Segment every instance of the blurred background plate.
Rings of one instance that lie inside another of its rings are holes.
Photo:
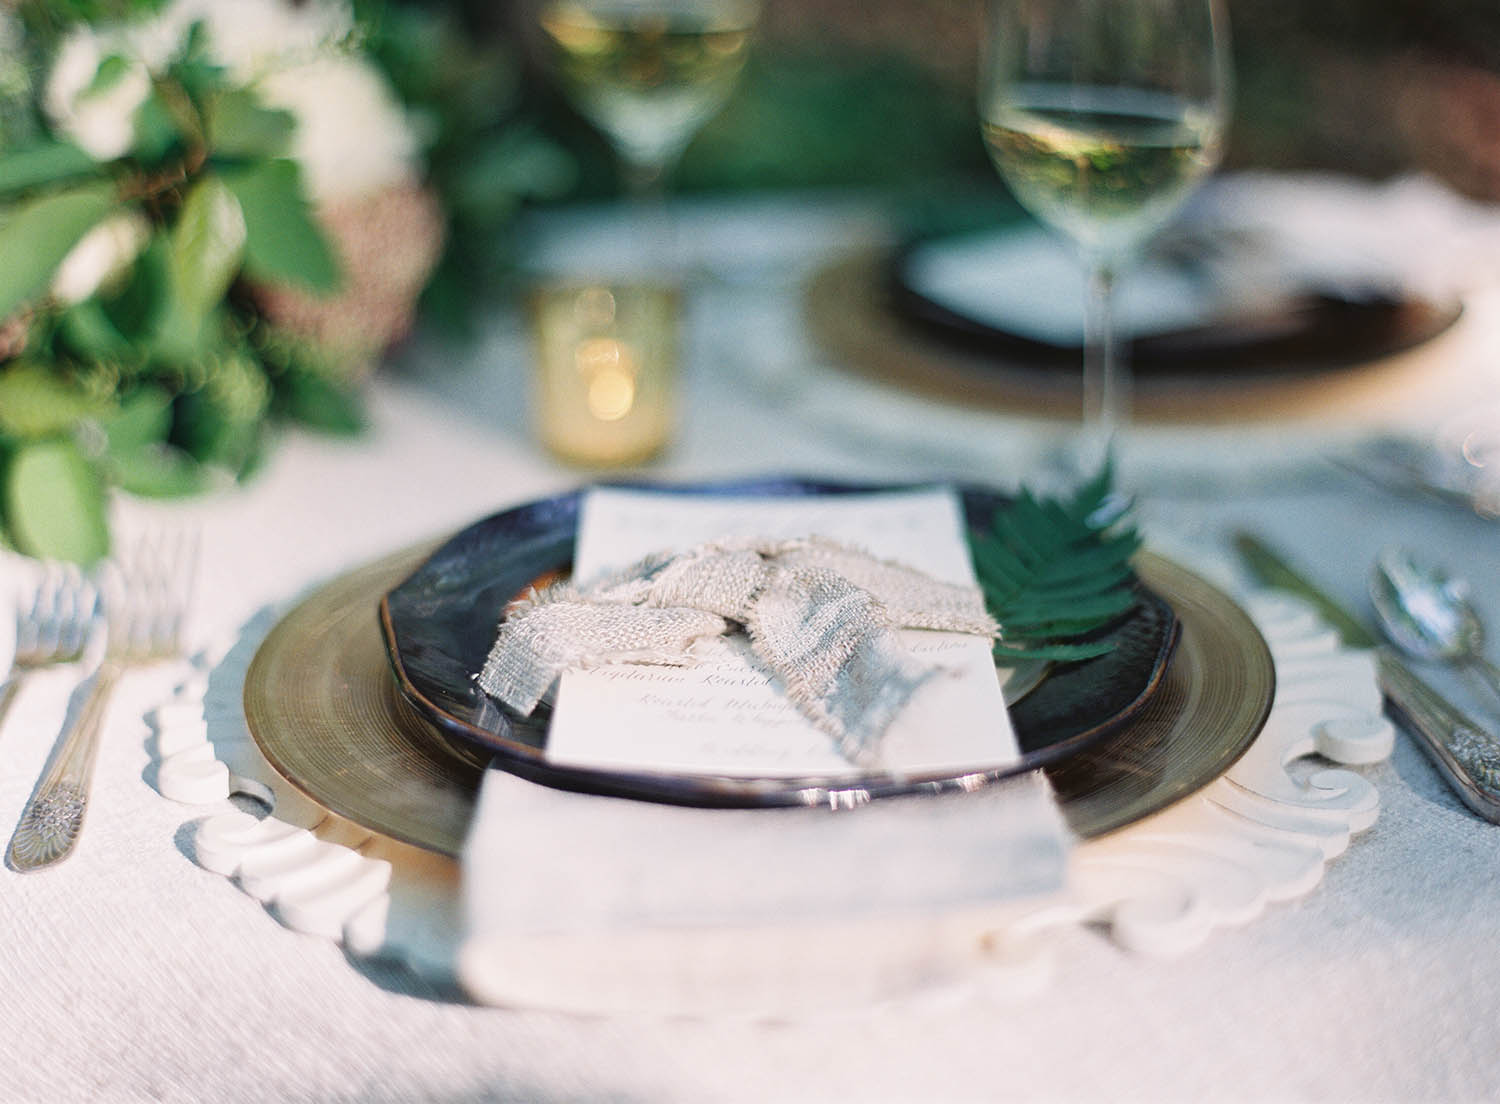
[[[1446,331],[1462,314],[1456,298],[1434,301],[1404,290],[1378,272],[1342,278],[1267,268],[1252,275],[1246,262],[1240,287],[1228,273],[1253,248],[1235,237],[1188,230],[1167,235],[1143,261],[1119,275],[1115,307],[1119,338],[1128,344],[1137,373],[1305,372],[1369,362],[1419,345]],[[1085,278],[1063,241],[1038,228],[1020,227],[920,241],[898,251],[889,263],[891,308],[933,337],[979,353],[990,352],[1024,368],[1077,370],[1082,346]]]
[[[1081,401],[1081,354],[1014,335],[977,333],[979,322],[917,318],[892,279],[892,254],[877,249],[854,253],[826,264],[808,279],[802,298],[805,326],[825,358],[852,379],[880,384],[902,397],[936,400],[955,409],[1075,420]],[[1274,370],[1235,370],[1233,356],[1215,351],[1211,342],[1230,340],[1229,336],[1183,332],[1159,337],[1160,366],[1140,372],[1134,382],[1133,417],[1141,423],[1174,426],[1247,426],[1326,417],[1325,426],[1333,429],[1429,400],[1437,388],[1449,386],[1440,357],[1448,334],[1460,335],[1459,310],[1409,304],[1383,317],[1405,336],[1380,338],[1388,353],[1429,342],[1437,368],[1426,353],[1353,361],[1346,358],[1278,362]],[[1243,344],[1245,356],[1270,356],[1270,339],[1258,349]],[[1372,341],[1373,326],[1349,337],[1351,346]],[[1381,310],[1356,308],[1377,322]],[[1398,316],[1409,309],[1413,317],[1403,322]]]

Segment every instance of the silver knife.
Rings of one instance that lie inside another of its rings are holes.
[[[1284,558],[1258,538],[1242,531],[1234,536],[1234,546],[1246,568],[1263,586],[1288,591],[1311,603],[1340,636],[1346,647],[1375,650],[1380,686],[1393,719],[1418,738],[1418,743],[1466,806],[1488,820],[1500,824],[1500,739],[1476,723],[1419,677],[1387,646],[1383,646],[1359,619],[1290,566]]]

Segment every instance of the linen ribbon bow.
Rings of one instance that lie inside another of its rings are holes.
[[[563,671],[626,662],[682,666],[693,663],[693,643],[743,627],[757,656],[777,678],[801,713],[833,738],[846,760],[873,764],[885,729],[921,686],[943,669],[922,663],[903,648],[893,630],[907,628],[960,632],[995,638],[1000,633],[976,588],[942,582],[914,569],[820,537],[783,540],[713,541],[684,551],[658,553],[585,586],[560,584],[530,593],[509,608],[478,680],[482,689],[518,712],[529,715]]]

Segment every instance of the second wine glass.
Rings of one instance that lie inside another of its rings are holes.
[[[1083,433],[1072,462],[1076,474],[1088,474],[1116,451],[1129,416],[1130,376],[1116,341],[1111,304],[1117,275],[1136,258],[1143,244],[1175,214],[1195,186],[1219,161],[1229,112],[1231,73],[1227,22],[1220,0],[989,0],[978,98],[982,130],[989,156],[1019,202],[1044,223],[1068,237],[1079,250],[1088,275],[1084,330]]]
[[[537,18],[554,72],[575,106],[606,136],[622,160],[627,188],[637,196],[659,190],[697,130],[723,106],[743,69],[759,14],[759,0],[541,0]]]

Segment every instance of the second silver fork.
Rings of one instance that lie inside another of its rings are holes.
[[[18,824],[7,853],[7,862],[15,871],[28,872],[51,866],[72,853],[88,806],[93,767],[110,694],[130,668],[181,655],[182,635],[196,573],[197,543],[195,534],[155,534],[141,539],[125,557],[104,563],[98,573],[108,641],[90,693],[75,721],[64,734]]]
[[[55,561],[42,561],[17,566],[17,574],[26,574],[25,568],[33,568],[33,577],[18,589],[17,599],[13,669],[0,687],[0,731],[23,682],[34,671],[50,665],[75,662],[81,658],[97,616],[99,592],[79,566]]]

